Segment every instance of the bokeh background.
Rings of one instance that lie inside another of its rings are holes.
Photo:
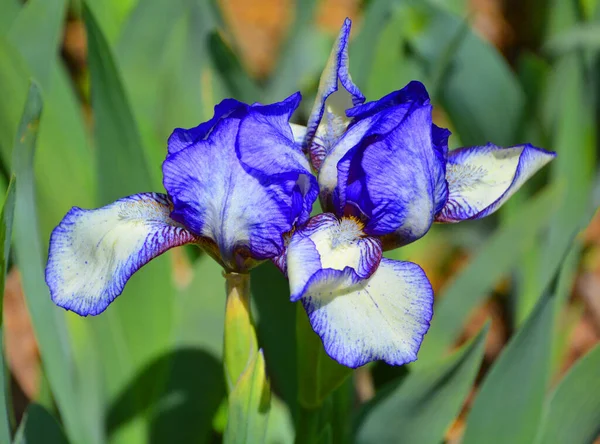
[[[434,226],[424,239],[389,255],[419,263],[426,271],[437,293],[434,319],[416,365],[396,369],[379,363],[359,369],[333,395],[330,407],[337,422],[332,442],[535,442],[592,442],[600,429],[600,217],[594,214],[600,200],[597,163],[600,102],[600,7],[596,0],[218,0],[26,0],[0,0],[0,194],[6,191],[12,171],[17,173],[17,202],[3,306],[3,330],[10,426],[29,442],[113,443],[220,442],[227,416],[221,361],[225,296],[220,267],[193,247],[175,249],[153,261],[132,278],[123,294],[98,318],[82,318],[51,305],[43,277],[49,234],[72,205],[91,209],[137,191],[162,191],[161,166],[170,132],[176,127],[190,127],[211,118],[213,106],[227,96],[248,102],[281,100],[299,89],[305,98],[293,121],[304,124],[332,43],[345,16],[353,19],[350,59],[351,76],[371,101],[418,79],[426,85],[433,99],[435,124],[452,129],[451,147],[494,143],[506,146],[527,142],[558,152],[558,158],[530,181],[494,217],[453,226]],[[289,302],[286,281],[270,263],[252,271],[253,308],[274,396],[267,442],[293,443],[299,367],[295,338],[296,306]],[[40,85],[44,101],[33,164],[22,159],[18,130],[31,78]],[[384,386],[393,395],[378,403]]]

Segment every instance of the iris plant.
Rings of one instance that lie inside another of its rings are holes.
[[[213,119],[189,130],[176,129],[168,141],[168,152],[163,168],[165,194],[147,193],[127,197],[98,210],[71,209],[52,234],[46,276],[53,300],[59,305],[82,315],[98,315],[121,293],[128,278],[145,263],[172,247],[190,242],[201,246],[230,273],[245,273],[260,261],[272,259],[288,277],[292,301],[302,301],[314,330],[321,338],[327,353],[341,364],[354,368],[376,359],[397,366],[414,360],[432,317],[433,291],[424,271],[416,264],[383,258],[383,252],[411,243],[426,234],[434,222],[450,223],[481,218],[495,211],[531,176],[556,155],[527,144],[503,149],[492,144],[448,151],[449,131],[432,124],[432,107],[425,87],[417,81],[376,101],[365,103],[365,98],[351,79],[348,68],[348,43],[351,21],[346,20],[321,78],[317,96],[306,128],[288,123],[301,98],[298,92],[280,103],[247,105],[229,98],[216,106]],[[318,195],[324,213],[308,218]]]

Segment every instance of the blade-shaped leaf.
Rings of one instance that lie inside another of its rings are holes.
[[[489,328],[489,323],[478,334],[475,338],[452,355],[436,362],[414,369],[399,382],[393,382],[379,393],[365,408],[358,423],[357,436],[357,443],[375,443],[396,442],[421,444],[442,442],[447,428],[458,414],[477,374],[483,355],[486,335]]]
[[[43,407],[37,404],[30,404],[27,409],[14,439],[14,444],[35,444],[39,443],[56,444],[69,444],[61,427],[55,418]]]
[[[583,444],[593,442],[600,434],[600,384],[598,373],[600,366],[600,345],[598,345],[578,361],[556,388],[546,403],[544,418],[536,442],[540,444],[558,444],[562,443]]]
[[[270,407],[270,400],[271,396],[269,384],[266,378],[265,367],[265,362],[262,350],[259,350],[254,357],[230,394],[229,401],[228,420],[224,436],[224,443],[229,444],[257,443],[264,442],[267,429],[267,423]]]
[[[35,331],[45,371],[63,419],[67,431],[72,440],[94,442],[84,438],[86,434],[80,416],[76,393],[74,364],[62,310],[53,305],[45,282],[43,265],[45,257],[38,235],[38,222],[35,193],[35,183],[33,175],[33,162],[42,104],[41,92],[36,84],[32,82],[26,106],[17,135],[13,155],[13,170],[17,177],[14,233],[17,262],[22,275],[22,281],[27,305]]]
[[[475,400],[467,421],[467,426],[463,443],[468,444],[485,442],[490,444],[511,442],[517,444],[526,444],[534,441],[542,413],[543,402],[550,375],[555,306],[558,276],[556,271],[554,281],[539,300],[530,316],[504,349],[487,375]]]
[[[87,33],[91,79],[91,98],[94,117],[94,138],[96,143],[99,177],[102,181],[102,185],[99,189],[100,195],[100,203],[104,205],[126,195],[149,191],[152,189],[152,183],[140,137],[128,103],[120,77],[109,47],[91,11],[84,2],[84,16]]]
[[[6,195],[0,215],[0,442],[4,442],[9,443],[11,435],[9,406],[10,398],[8,395],[8,381],[5,375],[6,371],[4,360],[4,346],[3,321],[2,311],[6,273],[9,256],[15,201],[15,179],[13,175],[9,184]]]

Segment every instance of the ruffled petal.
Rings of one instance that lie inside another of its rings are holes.
[[[274,178],[291,186],[292,210],[290,217],[292,224],[302,224],[308,220],[314,202],[318,195],[318,186],[317,181],[310,170],[310,166],[300,146],[295,141],[294,129],[289,123],[289,119],[301,100],[301,93],[297,93],[280,103],[276,109],[274,105],[268,106],[253,106],[248,111],[248,115],[241,121],[238,134],[236,148],[238,156],[246,170],[266,184],[272,183]]]
[[[168,139],[168,154],[174,154],[181,150],[190,146],[201,140],[206,138],[221,119],[230,116],[237,111],[246,109],[247,105],[234,99],[225,99],[214,107],[214,115],[210,120],[190,129],[176,128]]]
[[[304,209],[303,193],[308,187],[297,171],[281,170],[267,177],[245,167],[241,162],[236,151],[239,129],[244,119],[251,117],[274,121],[272,125],[283,132],[284,121],[288,119],[299,101],[299,95],[294,95],[285,101],[271,105],[245,105],[219,121],[205,139],[197,141],[186,148],[168,156],[163,165],[163,183],[173,202],[171,217],[184,225],[195,234],[213,242],[224,266],[234,271],[246,271],[248,258],[262,260],[278,256],[283,250],[283,234],[289,231]],[[276,130],[264,138],[268,149],[280,142],[281,136]],[[289,124],[285,124],[291,137]],[[261,153],[268,157],[270,152]]]
[[[333,194],[333,201],[337,208],[337,212],[343,214],[355,214],[366,221],[365,231],[368,235],[384,237],[384,247],[388,249],[402,246],[423,236],[430,228],[439,199],[445,200],[446,187],[443,164],[436,153],[432,138],[431,106],[428,100],[399,101],[400,105],[378,109],[377,114],[366,119],[378,119],[358,145],[347,152],[337,164],[337,187]]]
[[[470,219],[478,219],[486,216],[494,212],[511,196],[519,189],[522,184],[556,156],[556,153],[537,148],[528,144],[507,148],[498,147],[492,144],[484,146],[457,149],[449,153],[446,168],[446,179],[448,183],[449,192],[448,201],[434,219],[438,222],[452,223]]]
[[[318,282],[323,274],[336,276],[344,282],[350,277],[355,283],[367,278],[374,272],[381,260],[382,251],[380,241],[374,238],[366,237],[363,232],[361,223],[352,218],[345,218],[339,219],[329,213],[322,213],[310,219],[307,225],[293,235],[287,249],[287,269],[291,293],[291,300],[296,301],[303,297],[310,289],[314,282]]]
[[[100,314],[120,294],[131,275],[149,261],[172,247],[198,241],[195,236],[169,217],[170,203],[165,194],[145,193],[124,198],[100,209],[86,210],[74,206],[52,233],[46,270],[46,281],[49,287],[52,299],[57,305],[83,316]]]
[[[335,43],[325,68],[321,76],[317,95],[308,122],[304,146],[309,152],[313,168],[318,171],[323,161],[332,147],[345,130],[350,121],[346,114],[347,109],[364,102],[365,97],[353,82],[349,73],[348,47],[351,25],[350,19],[346,19]]]
[[[314,330],[322,339],[325,351],[335,360],[341,364],[354,368],[376,360],[382,360],[391,365],[402,365],[417,359],[417,353],[430,324],[433,312],[433,290],[423,270],[414,263],[391,260],[384,258],[375,272],[370,278],[356,282],[354,277],[349,272],[322,272],[304,294],[302,301]]]

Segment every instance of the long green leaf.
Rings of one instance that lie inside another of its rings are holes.
[[[23,277],[22,281],[27,304],[38,342],[44,368],[69,436],[76,442],[91,442],[82,426],[76,391],[77,379],[62,310],[53,305],[45,283],[43,266],[45,255],[38,236],[38,222],[35,193],[35,183],[33,175],[33,162],[42,104],[41,93],[36,84],[32,82],[26,106],[16,138],[13,155],[13,171],[19,179],[16,188],[15,227],[15,242],[17,262]]]
[[[84,3],[84,16],[86,27],[89,52],[89,61],[91,76],[91,97],[94,116],[94,135],[100,177],[103,185],[99,188],[101,204],[107,204],[123,196],[152,190],[152,183],[140,137],[124,91],[120,77],[109,47],[90,9]]]
[[[56,419],[43,407],[37,404],[30,404],[27,409],[15,437],[14,444],[36,444],[40,443],[51,444],[68,444],[68,440]]]
[[[465,321],[471,310],[481,303],[501,277],[507,274],[516,258],[525,251],[535,240],[537,235],[548,223],[548,217],[555,210],[555,202],[560,193],[556,188],[549,188],[530,200],[523,208],[521,212],[496,231],[473,257],[470,263],[448,286],[441,296],[434,309],[435,313],[431,328],[425,337],[424,343],[419,355],[419,360],[414,364],[417,366],[437,358],[456,340]]]
[[[533,442],[540,422],[545,394],[550,376],[555,307],[558,276],[554,278],[554,282],[540,299],[534,310],[523,326],[511,339],[487,375],[480,389],[468,418],[464,440],[464,444],[487,443],[504,443],[527,444]]]
[[[600,395],[600,378],[598,378],[598,370],[600,366],[600,345],[597,346],[578,361],[556,388],[546,403],[544,419],[540,428],[536,442],[540,444],[559,444],[564,443],[579,444],[592,443],[600,434]]]
[[[48,91],[54,65],[57,59],[62,28],[66,6],[66,0],[32,0],[26,3],[13,23],[8,34],[8,39],[20,52],[30,69],[31,74],[41,86],[44,91]]]
[[[8,380],[5,375],[6,371],[4,360],[4,346],[3,321],[2,311],[5,283],[7,267],[9,258],[11,237],[15,202],[15,179],[13,175],[10,181],[0,215],[0,442],[4,442],[9,443],[11,435],[9,406],[10,400],[8,393]]]
[[[383,389],[365,408],[358,424],[357,443],[387,443],[398,442],[410,444],[438,443],[443,441],[445,431],[458,414],[476,376],[483,357],[485,340],[489,327],[489,323],[475,338],[452,355],[411,372],[399,382],[394,382],[388,387]]]

